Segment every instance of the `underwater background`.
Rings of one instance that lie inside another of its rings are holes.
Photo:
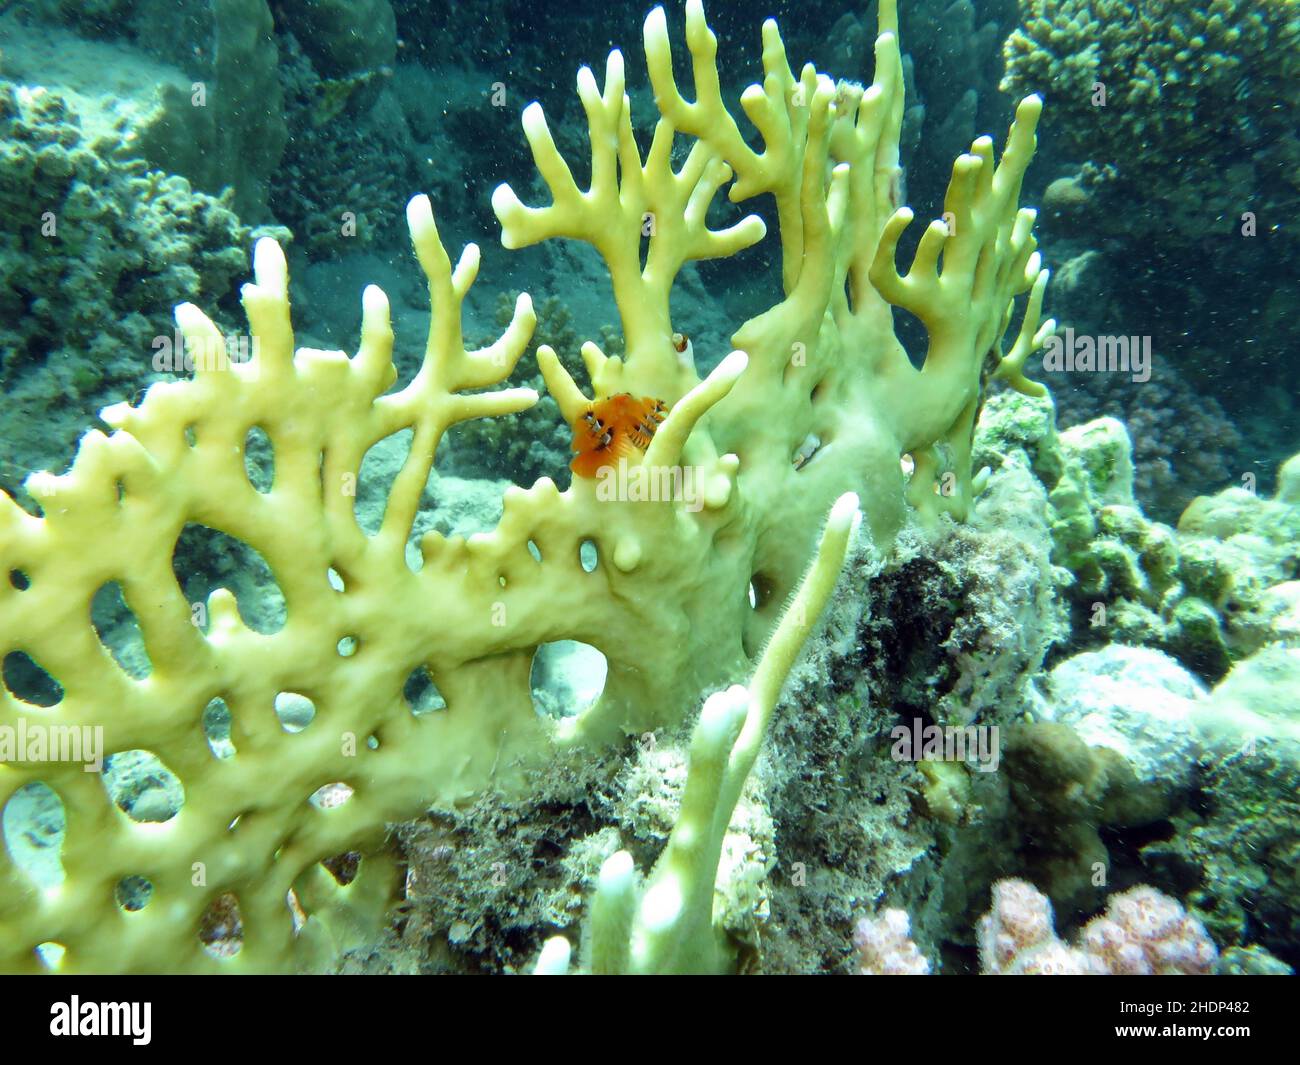
[[[954,161],[985,133],[1000,147],[1022,97],[1041,95],[1044,114],[1019,201],[1033,207],[1055,335],[1025,368],[1050,394],[1034,398],[985,379],[972,465],[992,472],[966,523],[903,530],[878,558],[852,552],[824,625],[810,640],[724,842],[713,914],[740,972],[1092,972],[1120,937],[1111,971],[1288,973],[1300,959],[1300,320],[1294,312],[1300,265],[1300,2],[1276,0],[900,0],[899,25],[905,93],[896,194],[921,219],[941,218]],[[529,410],[455,425],[442,437],[411,533],[469,536],[496,528],[508,485],[569,484],[576,432],[544,385],[535,350],[544,343],[583,382],[582,343],[623,354],[620,315],[601,256],[576,240],[505,250],[491,192],[506,181],[530,204],[550,200],[519,122],[525,105],[537,100],[579,187],[590,179],[588,128],[573,73],[622,49],[635,134],[644,151],[657,113],[640,43],[649,6],[637,3],[387,0],[0,0],[0,486],[31,515],[43,510],[24,482],[33,471],[64,472],[98,411],[190,374],[162,356],[181,349],[172,310],[192,301],[228,336],[244,328],[238,295],[259,237],[283,245],[298,346],[355,352],[365,285],[380,285],[392,303],[397,390],[417,378],[431,311],[405,222],[411,196],[427,193],[451,259],[469,241],[482,248],[481,278],[462,305],[466,350],[489,346],[511,321],[518,292],[531,293],[537,329],[507,383],[542,393]],[[678,823],[690,728],[666,727],[552,766],[526,795],[487,792],[386,830],[399,884],[383,919],[315,969],[362,972],[525,972],[557,933],[578,953],[600,867],[620,847],[651,868]],[[874,77],[875,2],[710,3],[724,101],[762,78],[762,20],[776,19],[791,60],[861,87]],[[686,264],[672,289],[672,318],[703,377],[720,365],[740,324],[768,310],[782,286],[781,248],[771,237],[738,255]],[[286,599],[268,562],[240,539],[194,522],[177,539],[171,570],[190,603],[229,587],[250,630],[270,635],[285,625]],[[71,800],[40,781],[0,790],[6,851],[21,876],[0,882],[0,914],[22,926],[27,887],[58,888]],[[163,826],[186,805],[185,775],[146,748],[106,752],[103,783],[122,818]],[[539,716],[569,718],[601,697],[605,656],[582,640],[539,646],[528,682]],[[107,583],[88,605],[96,634],[125,674],[143,681],[151,666],[129,597]],[[410,442],[397,437],[368,451],[357,482],[357,524],[374,536]],[[48,707],[60,701],[60,680],[0,626],[6,700]],[[212,959],[238,955],[246,902],[221,894],[192,932]],[[945,726],[993,730],[968,757],[897,757],[897,742]],[[212,757],[236,757],[229,707],[214,698],[201,723]],[[110,884],[117,911],[147,913],[156,878],[142,873]],[[402,692],[416,715],[447,709],[436,678],[416,670]],[[251,432],[244,457],[254,488],[273,483],[272,442]],[[892,324],[914,366],[927,348],[923,322],[895,307]],[[293,733],[312,719],[300,703],[276,701],[280,724]],[[347,801],[352,788],[332,781],[311,796],[317,808]],[[359,856],[350,850],[322,864],[345,887]],[[766,197],[747,205],[775,233],[779,214]],[[692,85],[684,46],[672,57],[679,84]],[[739,213],[715,201],[709,221],[729,225]],[[681,41],[682,7],[667,4],[668,27]],[[793,463],[816,462],[817,439]],[[38,958],[57,969],[63,946]]]

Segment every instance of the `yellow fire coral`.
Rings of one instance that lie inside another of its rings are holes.
[[[139,406],[104,410],[112,434],[88,433],[69,473],[28,478],[41,517],[0,500],[0,652],[24,652],[62,687],[61,699],[43,708],[0,691],[0,727],[101,727],[105,753],[150,750],[182,781],[185,803],[170,821],[136,823],[81,766],[19,759],[0,766],[0,803],[38,780],[55,791],[67,814],[60,884],[34,886],[9,852],[0,858],[0,968],[78,971],[276,969],[309,962],[375,925],[394,887],[380,848],[385,823],[517,783],[558,744],[595,744],[679,721],[705,691],[749,674],[809,561],[834,500],[856,492],[872,535],[884,543],[904,519],[905,501],[925,514],[966,514],[972,491],[970,438],[985,382],[998,376],[1025,390],[1024,361],[1048,328],[1038,323],[1045,282],[1031,233],[1034,212],[1016,207],[1041,105],[1023,101],[999,163],[986,136],[956,161],[942,220],[930,223],[906,274],[895,267],[896,246],[913,213],[897,204],[903,85],[894,3],[882,0],[874,84],[864,88],[789,66],[775,23],[763,26],[763,80],[740,98],[764,145],[752,149],[720,98],[715,39],[696,0],[685,17],[697,95],[689,101],[674,83],[665,14],[657,8],[645,22],[645,46],[660,117],[644,157],[635,143],[620,53],[610,54],[603,89],[584,67],[577,84],[592,133],[591,187],[578,189],[535,104],[524,111],[524,129],[554,202],[530,209],[504,186],[492,197],[509,247],[565,236],[591,242],[608,264],[626,339],[624,358],[583,347],[596,398],[627,392],[665,399],[671,409],[634,469],[693,472],[699,499],[609,498],[592,479],[508,490],[497,529],[468,539],[421,538],[418,571],[407,562],[407,545],[439,438],[456,421],[519,410],[536,400],[529,389],[466,394],[502,382],[525,348],[534,318],[526,295],[501,341],[482,352],[464,350],[459,310],[479,265],[472,245],[453,268],[423,196],[412,201],[407,217],[434,311],[424,363],[412,383],[395,393],[387,299],[367,288],[359,353],[293,350],[284,256],[272,242],[259,243],[243,298],[257,354],[248,364],[223,365],[218,330],[193,305],[175,315],[202,368],[192,380],[153,386]],[[728,181],[733,202],[772,193],[781,225],[784,291],[777,304],[736,331],[733,351],[703,381],[674,345],[668,293],[687,260],[738,254],[765,236],[754,215],[718,232],[706,226],[708,204]],[[200,611],[185,599],[170,566],[177,539],[190,522],[219,530],[261,552],[284,594],[288,620],[272,635],[251,631],[229,592],[216,591]],[[596,706],[559,724],[539,717],[530,703],[529,669],[537,647],[560,638],[584,641],[606,654],[608,681]],[[373,537],[356,523],[354,487],[368,448],[405,429],[412,442]],[[151,668],[144,678],[127,675],[95,635],[90,600],[115,581],[137,621]],[[590,401],[545,347],[540,368],[565,418],[572,422]],[[916,314],[930,335],[923,364],[915,369],[891,328],[894,305]],[[256,427],[274,449],[274,483],[263,493],[248,480],[243,448]],[[446,710],[416,716],[402,698],[405,679],[422,667],[447,700]],[[205,920],[237,912],[243,947],[230,957],[203,950]],[[229,707],[234,756],[215,758],[201,720],[214,699]],[[113,901],[116,885],[135,876],[153,885],[149,904],[129,911]],[[320,863],[348,851],[362,854],[359,874],[342,887]],[[304,729],[287,732],[275,712],[287,700],[315,712]],[[1003,352],[1016,295],[1030,299],[1014,342]],[[679,170],[671,162],[679,134],[695,140]],[[583,545],[595,546],[595,569],[582,565]]]

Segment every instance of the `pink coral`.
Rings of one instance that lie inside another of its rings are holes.
[[[979,921],[978,936],[982,969],[987,974],[1099,974],[1104,975],[1209,974],[1217,958],[1217,951],[1201,923],[1188,915],[1176,900],[1149,886],[1139,886],[1111,898],[1106,912],[1088,924],[1074,947],[1063,943],[1055,933],[1050,900],[1030,884],[1019,880],[1005,880],[994,884],[992,909]]]
[[[1052,902],[1032,885],[1021,880],[999,880],[993,887],[993,908],[981,918],[976,929],[980,966],[987,973],[1013,973],[1024,969],[1038,953],[1050,951],[1050,956],[1062,962],[1060,950],[1063,946],[1053,926]]]
[[[1089,956],[1081,950],[1069,946],[1054,936],[1052,940],[1016,957],[1008,968],[1000,970],[984,970],[985,974],[1018,975],[1097,975],[1098,971]]]
[[[1210,973],[1217,959],[1217,951],[1200,922],[1186,913],[1177,901],[1148,886],[1139,886],[1109,899],[1106,914],[1096,918],[1085,927],[1080,938],[1080,946],[1110,973],[1130,975],[1169,974],[1202,975]]]
[[[1025,880],[1007,879],[993,884],[991,909],[978,921],[977,937],[982,973],[994,975],[1204,975],[1212,972],[1219,954],[1201,923],[1186,913],[1179,903],[1150,886],[1140,886],[1110,898],[1107,910],[1084,928],[1075,946],[1063,942],[1056,933],[1050,899]],[[891,908],[875,919],[862,919],[855,929],[854,942],[860,953],[860,972],[868,975],[929,974],[930,965],[909,937],[909,919],[905,912]]]
[[[854,943],[860,954],[860,975],[929,975],[930,965],[910,937],[910,922],[907,913],[899,909],[887,909],[877,918],[860,920],[854,931]]]

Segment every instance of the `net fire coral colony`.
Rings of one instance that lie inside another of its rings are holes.
[[[0,854],[0,970],[258,972],[320,965],[381,926],[396,891],[384,825],[494,789],[510,791],[559,748],[597,747],[685,719],[714,690],[699,719],[679,825],[642,891],[626,853],[608,860],[590,913],[593,970],[722,970],[735,963],[710,912],[721,842],[785,676],[834,586],[861,503],[862,536],[887,545],[911,506],[924,519],[967,515],[975,489],[970,443],[983,389],[992,377],[1034,394],[1022,367],[1052,327],[1039,321],[1047,275],[1035,251],[1034,211],[1017,207],[1021,181],[1034,150],[1039,98],[1021,102],[999,161],[987,136],[955,161],[942,220],[929,223],[906,273],[896,267],[897,244],[914,215],[898,203],[904,84],[894,0],[881,2],[873,82],[865,87],[790,66],[775,22],[763,24],[762,77],[739,101],[763,142],[752,148],[721,97],[714,35],[697,0],[685,12],[695,99],[678,88],[663,9],[646,18],[644,47],[659,117],[644,156],[635,141],[621,53],[610,53],[602,86],[586,67],[576,83],[591,133],[590,187],[578,188],[537,103],[523,111],[524,131],[552,202],[529,208],[504,184],[491,197],[509,249],[561,237],[590,243],[607,264],[627,346],[621,358],[582,346],[594,393],[586,396],[547,346],[537,352],[545,383],[570,426],[620,394],[663,403],[663,421],[619,457],[654,468],[689,464],[698,471],[703,506],[598,499],[592,478],[507,490],[499,526],[468,540],[425,534],[413,570],[407,544],[439,440],[454,423],[521,410],[537,401],[532,389],[482,390],[503,382],[525,349],[536,317],[525,294],[500,340],[482,351],[465,350],[460,313],[480,260],[473,244],[452,265],[424,196],[410,201],[408,225],[433,308],[427,348],[416,378],[396,393],[388,299],[367,287],[358,354],[294,348],[284,255],[272,240],[260,241],[243,298],[256,356],[224,365],[218,328],[193,304],[178,306],[175,320],[198,357],[193,379],[153,385],[139,404],[107,407],[65,475],[33,474],[25,485],[43,514],[0,500],[0,651],[25,653],[59,686],[52,706],[34,706],[0,689],[0,723],[102,728],[105,753],[150,750],[181,781],[185,801],[165,822],[131,819],[83,767],[18,761],[0,765],[0,804],[38,780],[57,796],[67,821],[55,878],[38,887],[6,852]],[[702,380],[679,348],[668,304],[675,276],[687,261],[736,255],[766,237],[756,214],[716,231],[705,223],[709,205],[724,186],[733,204],[771,194],[779,221],[783,290],[769,310],[738,326],[732,351]],[[247,627],[232,592],[216,590],[197,615],[171,571],[176,540],[190,522],[221,531],[261,552],[285,597],[286,623],[271,635]],[[530,702],[529,667],[539,645],[567,638],[594,645],[609,662],[604,694],[589,710],[560,721],[539,717]],[[352,488],[370,446],[405,429],[413,436],[374,536],[359,527]],[[137,622],[149,664],[145,676],[128,675],[97,637],[88,609],[97,590],[115,581]],[[402,695],[407,677],[422,668],[447,700],[445,711],[415,716]],[[892,307],[912,312],[929,334],[923,363],[915,368],[892,329]],[[255,487],[245,467],[245,439],[259,428],[274,454],[274,483]],[[209,745],[201,720],[217,700],[229,711],[231,751]],[[213,921],[239,924],[239,950],[204,949]],[[114,895],[132,877],[152,885],[148,905],[125,909]],[[356,876],[335,878],[323,861],[359,854]],[[288,732],[275,711],[292,703],[310,724]],[[542,967],[567,965],[568,942],[551,942]],[[1011,329],[1016,297],[1026,295],[1018,329]],[[644,218],[655,219],[642,266]]]

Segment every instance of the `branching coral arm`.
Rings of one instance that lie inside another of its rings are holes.
[[[1008,308],[1016,296],[1033,288],[1040,272],[1032,230],[1035,212],[1016,208],[1022,178],[1033,153],[1041,100],[1032,96],[1021,102],[1001,161],[995,168],[990,138],[981,137],[955,163],[945,203],[945,218],[928,225],[906,276],[899,273],[895,264],[898,241],[914,217],[910,208],[899,208],[886,224],[870,272],[871,282],[886,300],[915,314],[925,326],[930,340],[922,370],[914,374],[900,373],[881,384],[900,393],[884,409],[898,412],[898,434],[908,449],[925,446],[942,437],[979,391],[981,370],[1008,322]]]
[[[725,943],[713,923],[713,892],[723,840],[742,790],[757,757],[786,677],[833,592],[860,517],[857,497],[850,493],[840,498],[831,510],[815,558],[764,652],[748,688],[736,685],[707,699],[692,737],[689,772],[678,820],[661,857],[640,892],[631,856],[620,851],[605,862],[592,906],[591,963],[593,972],[719,972],[727,967]]]
[[[539,104],[526,107],[522,122],[538,168],[552,195],[550,205],[526,207],[508,185],[500,185],[493,194],[493,207],[502,225],[504,245],[515,249],[559,236],[583,240],[598,250],[608,266],[625,336],[627,359],[606,363],[610,374],[593,380],[599,396],[625,389],[652,393],[672,403],[695,382],[679,368],[671,342],[669,291],[678,272],[687,261],[729,256],[762,240],[766,230],[762,220],[752,214],[721,230],[709,230],[705,216],[718,190],[732,178],[732,169],[703,139],[695,144],[679,171],[671,167],[675,127],[669,116],[658,121],[651,146],[643,162],[634,138],[622,54],[614,50],[608,58],[603,91],[588,67],[579,71],[578,90],[588,120],[591,142],[591,181],[588,190],[579,189],[552,136]],[[641,267],[641,242],[648,241],[645,269]]]

